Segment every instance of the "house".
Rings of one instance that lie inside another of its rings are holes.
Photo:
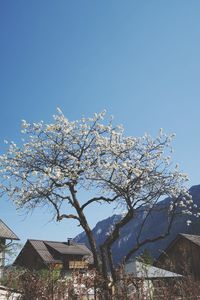
[[[6,247],[7,247],[11,244],[13,240],[19,240],[19,239],[15,233],[0,219],[0,278],[2,278],[4,269],[5,261],[5,253]],[[8,242],[7,244],[7,240],[10,240],[9,244]]]
[[[131,260],[125,264],[125,269],[124,267],[125,274],[130,275],[134,283],[130,282],[127,286],[127,294],[130,299],[159,299],[160,290],[159,283],[161,280],[167,286],[171,281],[174,285],[175,280],[181,280],[183,276],[179,274],[162,269],[151,265],[149,265],[137,260]]]
[[[150,265],[144,263],[136,260],[134,260],[125,264],[125,272],[128,274],[132,274],[134,278],[140,278],[150,280],[156,279],[171,278],[175,278],[182,277],[182,275],[172,272]]]
[[[154,265],[164,268],[168,270],[174,271],[180,274],[187,275],[191,275],[196,280],[200,280],[200,236],[198,235],[182,234],[178,234],[178,235],[161,254]]]
[[[16,265],[27,268],[31,270],[38,270],[50,268],[62,270],[60,271],[65,274],[69,273],[73,270],[87,269],[92,263],[92,254],[90,250],[83,244],[79,244],[70,239],[66,242],[51,241],[39,240],[28,239],[26,243],[17,257],[14,263]]]

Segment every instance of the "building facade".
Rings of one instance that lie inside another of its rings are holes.
[[[160,267],[176,272],[183,275],[191,275],[196,280],[200,280],[200,236],[196,235],[184,234],[179,234],[173,242],[165,249],[157,260],[155,264]]]
[[[26,268],[30,270],[38,270],[50,268],[54,269],[55,268],[60,269],[63,273],[67,271],[71,271],[76,269],[87,269],[92,262],[92,254],[90,250],[83,244],[79,244],[74,242],[70,239],[66,242],[49,241],[39,240],[35,240],[29,239],[26,243],[13,264],[19,266]]]

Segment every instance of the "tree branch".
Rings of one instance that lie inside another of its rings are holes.
[[[71,214],[61,214],[58,219],[58,217],[57,216],[57,221],[60,221],[65,218],[68,219],[74,219],[79,221],[80,223],[80,218],[78,216]]]
[[[152,243],[157,241],[161,239],[163,239],[169,235],[171,231],[171,228],[173,224],[174,219],[176,214],[175,213],[175,204],[174,202],[173,208],[172,217],[171,215],[170,221],[168,225],[168,227],[165,233],[161,234],[160,235],[153,238],[148,238],[139,243],[138,238],[136,246],[131,249],[125,257],[125,261],[126,261],[141,247],[149,243]]]
[[[92,198],[82,205],[81,208],[82,210],[90,204],[94,202],[98,202],[102,200],[103,201],[107,202],[108,203],[114,202],[118,197],[119,199],[119,195],[114,196],[116,197],[111,198],[103,197],[104,196],[96,197]]]

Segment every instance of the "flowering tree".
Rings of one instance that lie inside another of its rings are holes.
[[[169,196],[172,200],[169,215],[169,229],[173,220],[174,212],[179,205],[186,206],[186,202],[191,200],[184,185],[188,176],[179,172],[177,167],[173,170],[170,163],[171,140],[173,136],[166,136],[161,130],[158,136],[154,139],[147,135],[139,138],[125,136],[122,126],[114,127],[112,120],[104,123],[105,112],[96,114],[92,118],[70,121],[62,113],[58,108],[58,112],[54,117],[53,123],[47,125],[42,122],[30,124],[22,120],[22,133],[24,137],[22,146],[18,147],[15,143],[11,142],[6,153],[0,157],[1,187],[2,191],[8,194],[20,208],[33,209],[38,206],[49,206],[53,209],[56,219],[60,221],[65,218],[77,220],[86,233],[94,258],[94,263],[97,270],[106,276],[109,267],[114,277],[116,276],[112,261],[111,247],[120,234],[120,229],[130,221],[137,213],[138,209],[146,211],[146,216],[148,216],[163,196]],[[85,208],[97,202],[113,202],[124,210],[121,220],[113,227],[99,251],[85,213]],[[94,196],[83,203],[80,198],[80,193],[82,189],[93,191]],[[151,240],[141,241],[138,235],[137,244],[132,246],[136,249]],[[75,213],[70,213],[72,208]],[[155,240],[161,237],[154,237]]]

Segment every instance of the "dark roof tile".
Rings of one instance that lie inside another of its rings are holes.
[[[37,240],[29,240],[29,241],[34,248],[40,256],[45,263],[55,262],[54,261],[54,259],[50,252],[49,252],[47,247],[46,246],[43,241]]]
[[[88,257],[92,255],[91,251],[83,244],[81,244],[73,243],[72,245],[68,245],[68,243],[66,242],[49,241],[41,240],[28,240],[40,256],[45,263],[61,263],[61,260],[57,259],[54,258],[52,252],[50,251],[51,249],[58,252],[60,254],[78,255],[82,255],[84,257]]]
[[[90,253],[89,249],[85,246],[86,247],[80,247],[83,245],[76,244],[68,245],[67,243],[49,242],[45,242],[45,244],[49,246],[61,254],[67,254],[84,255],[90,255]]]

